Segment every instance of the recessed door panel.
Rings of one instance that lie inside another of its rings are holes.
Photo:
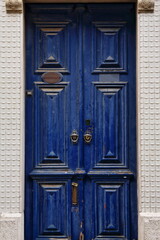
[[[69,240],[130,240],[137,239],[136,155],[136,100],[135,41],[136,37],[135,28],[135,4],[80,4],[26,4],[26,176],[25,223],[25,240],[58,240],[62,239]],[[48,75],[44,74],[49,72],[49,81],[45,79]]]

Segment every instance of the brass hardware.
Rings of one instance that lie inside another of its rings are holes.
[[[77,192],[78,188],[78,183],[74,182],[72,184],[72,203],[73,205],[77,205],[78,203],[78,190]]]
[[[57,72],[44,72],[46,73],[42,74],[41,79],[42,77],[43,81],[51,84],[58,83],[62,80],[63,77],[61,73]],[[51,57],[47,60],[52,60],[52,56],[49,56]]]
[[[84,139],[85,143],[90,143],[92,140],[92,134],[88,131],[86,131],[84,135]]]
[[[72,142],[72,143],[76,144],[78,142],[79,136],[76,130],[73,130],[71,136],[70,134],[70,138]]]
[[[79,240],[84,240],[84,234],[81,232],[80,231]]]

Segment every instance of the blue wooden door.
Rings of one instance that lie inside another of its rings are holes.
[[[136,107],[135,34],[135,4],[28,4],[26,8],[26,168],[25,215],[25,240],[100,240],[137,240],[137,208],[136,185]],[[50,83],[46,82],[43,77],[46,72],[62,73],[62,78],[60,82]]]

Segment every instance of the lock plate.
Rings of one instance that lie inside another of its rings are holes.
[[[72,203],[73,205],[77,205],[78,203],[78,183],[74,182],[72,184]]]

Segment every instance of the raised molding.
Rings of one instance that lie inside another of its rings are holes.
[[[7,13],[22,13],[23,1],[24,0],[5,0],[6,4],[6,9]]]
[[[154,4],[155,0],[138,0],[138,13],[150,13],[154,11]]]

